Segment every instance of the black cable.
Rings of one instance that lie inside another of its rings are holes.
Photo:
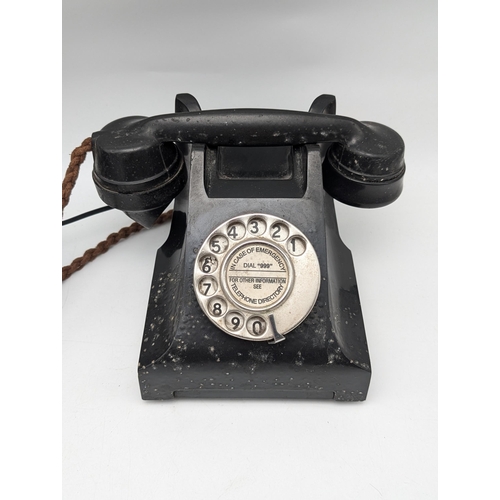
[[[113,207],[108,206],[104,206],[100,208],[99,208],[83,213],[71,218],[62,221],[62,226],[81,220],[90,216],[92,216],[113,209]]]

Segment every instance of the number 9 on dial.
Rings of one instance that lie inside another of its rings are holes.
[[[244,322],[244,319],[242,315],[237,312],[233,311],[232,311],[227,314],[227,315],[225,319],[225,323],[227,328],[231,331],[236,331],[240,330],[243,326]]]

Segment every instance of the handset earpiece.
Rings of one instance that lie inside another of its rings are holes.
[[[174,142],[159,142],[150,137],[139,137],[126,133],[128,129],[138,122],[144,120],[144,117],[129,117],[114,121],[92,136],[92,148],[94,156],[93,179],[100,197],[108,205],[123,211],[131,218],[146,228],[151,228],[164,210],[182,190],[187,181],[187,171],[182,154]]]
[[[404,143],[400,135],[387,126],[372,122],[362,122],[365,129],[364,139],[345,144],[335,142],[329,147],[323,162],[323,179],[324,189],[335,199],[349,205],[362,208],[376,208],[390,204],[398,198],[403,188],[403,177],[405,172],[404,151]]]
[[[181,151],[183,144],[176,145],[172,142],[158,142],[152,137],[136,137],[128,131],[136,124],[145,120],[143,116],[132,116],[113,121],[92,136],[92,148],[94,155],[93,179],[101,199],[108,205],[123,211],[131,218],[146,228],[152,227],[158,218],[184,187],[187,181],[187,172],[184,162],[183,155],[185,148]],[[195,97],[187,93],[176,95],[175,104],[175,113],[200,111],[201,107]]]
[[[365,208],[372,208],[384,206],[396,200],[402,192],[405,167],[404,162],[404,144],[401,137],[394,131],[386,126],[371,122],[362,122],[366,127],[371,130],[372,134],[367,134],[360,155],[360,146],[338,143],[330,145],[326,143],[320,143],[321,154],[323,161],[323,181],[325,190],[334,198],[349,205]],[[336,114],[336,100],[334,95],[324,94],[316,98],[309,109],[309,113]]]

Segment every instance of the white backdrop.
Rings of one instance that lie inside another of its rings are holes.
[[[373,370],[368,400],[353,404],[318,401],[177,400],[168,402],[141,401],[136,369],[156,249],[165,241],[169,227],[150,229],[120,244],[63,283],[63,497],[69,500],[155,498],[252,499],[256,498],[437,499],[437,61],[437,7],[435,1],[253,1],[130,1],[65,0],[63,7],[63,132],[62,171],[66,170],[71,150],[90,134],[116,118],[133,115],[147,116],[172,112],[176,93],[191,92],[204,108],[259,107],[306,110],[317,95],[327,92],[337,96],[337,114],[383,123],[397,130],[405,141],[407,170],[403,195],[393,204],[377,210],[361,210],[336,203],[340,235],[353,254]],[[115,210],[63,227],[63,265],[110,234],[132,221]],[[64,217],[69,217],[102,205],[92,184],[90,157],[84,165]]]

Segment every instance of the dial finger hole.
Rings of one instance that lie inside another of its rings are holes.
[[[265,231],[267,226],[264,220],[260,218],[253,218],[249,220],[247,228],[248,233],[252,235],[253,236],[258,236],[262,235]]]
[[[219,297],[214,297],[216,298],[211,299],[209,303],[208,308],[210,314],[215,317],[221,317],[226,313],[227,309],[227,304],[225,300],[223,298]]]
[[[208,297],[214,295],[218,289],[218,287],[217,283],[215,279],[209,276],[208,276],[201,279],[198,284],[198,289],[201,294]]]
[[[234,311],[230,311],[227,315],[225,319],[225,323],[227,328],[231,331],[237,331],[241,329],[244,325],[244,320],[243,316],[239,313]]]
[[[288,238],[289,232],[288,226],[280,222],[273,224],[270,229],[270,234],[272,239],[275,241],[281,242],[286,240]]]
[[[253,316],[248,319],[246,326],[248,332],[252,335],[256,337],[260,337],[265,333],[267,329],[267,324],[263,317],[257,316]]]
[[[209,247],[211,251],[217,254],[221,254],[225,252],[227,249],[229,244],[228,240],[225,236],[221,235],[216,235],[211,238],[209,243]]]
[[[300,237],[296,236],[294,236],[288,240],[287,244],[287,248],[289,253],[294,256],[299,256],[303,254],[305,252],[306,248],[306,243],[304,239]]]
[[[216,257],[208,254],[209,255],[204,255],[198,260],[199,267],[203,273],[207,273],[208,274],[212,273],[217,269],[218,265],[218,261]]]
[[[232,240],[239,240],[243,238],[246,232],[245,226],[241,223],[239,222],[235,222],[228,227],[227,234]]]

